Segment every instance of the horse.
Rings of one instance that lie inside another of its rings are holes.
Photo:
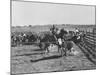
[[[44,50],[48,53],[49,53],[49,49],[48,49],[51,45],[52,47],[52,43],[53,45],[56,44],[56,39],[54,35],[53,35],[49,32],[45,33],[47,32],[44,33],[39,36],[39,45],[38,45],[40,49]]]

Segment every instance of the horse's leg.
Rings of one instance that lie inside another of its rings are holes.
[[[65,56],[68,56],[68,50],[69,49],[65,48]]]
[[[61,47],[60,46],[59,44],[58,47],[58,52],[62,57],[63,52]]]
[[[58,54],[60,51],[60,49],[58,45]]]
[[[64,48],[62,48],[63,54],[63,56],[66,56],[66,49]]]
[[[62,56],[66,56],[66,52],[64,47],[63,49],[64,55]]]
[[[45,55],[49,53],[49,48],[48,50],[49,45],[45,45]]]
[[[64,50],[65,49],[61,48],[61,56],[64,56]]]
[[[46,50],[47,50],[47,53],[49,53],[49,51],[48,46]]]

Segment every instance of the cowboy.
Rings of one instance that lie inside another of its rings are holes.
[[[53,27],[50,28],[51,33],[54,35],[57,33],[58,28],[54,27],[56,26],[54,24]]]
[[[62,28],[59,33],[58,36],[58,42],[59,48],[62,48],[63,46],[64,40],[64,36],[67,32]]]
[[[75,34],[78,35],[79,33],[79,29],[77,27],[75,30]]]

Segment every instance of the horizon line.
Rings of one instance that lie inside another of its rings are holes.
[[[63,25],[61,26],[66,25],[97,25],[95,24],[38,24],[34,25],[10,25],[14,27],[18,26],[22,27],[23,26],[40,26],[53,25]]]

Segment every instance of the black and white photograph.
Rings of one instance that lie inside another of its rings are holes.
[[[94,5],[89,5],[73,4],[61,3],[45,2],[33,1],[11,0],[11,17],[11,37],[10,35],[11,41],[10,39],[11,45],[11,59],[10,57],[11,62],[10,67],[11,65],[11,75],[28,74],[44,73],[57,72],[77,71],[86,70],[96,70],[96,6]]]

